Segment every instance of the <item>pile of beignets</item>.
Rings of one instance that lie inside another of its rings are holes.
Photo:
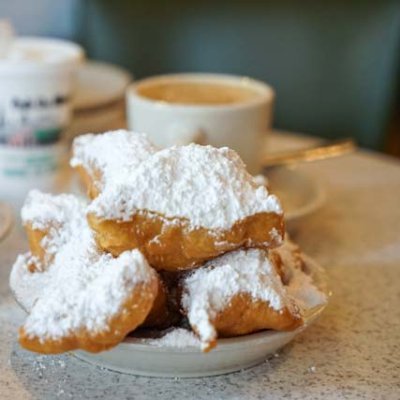
[[[28,312],[28,317],[19,332],[19,341],[24,348],[41,353],[59,353],[76,349],[96,352],[112,348],[134,331],[157,330],[163,333],[179,326],[195,332],[204,351],[212,350],[219,338],[243,335],[267,329],[278,330],[294,330],[304,323],[305,306],[299,288],[313,291],[318,301],[324,301],[324,295],[313,284],[307,268],[307,260],[296,245],[284,239],[284,218],[279,200],[246,171],[245,165],[233,150],[193,144],[159,150],[142,134],[122,130],[99,135],[87,134],[74,139],[71,166],[77,171],[87,191],[88,200],[69,194],[53,195],[31,191],[20,214],[28,237],[30,251],[18,257],[12,269],[10,284],[17,299]]]

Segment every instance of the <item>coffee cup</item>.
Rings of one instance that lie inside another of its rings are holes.
[[[140,132],[145,132],[155,144],[161,147],[165,147],[196,142],[203,144],[208,144],[218,147],[227,146],[237,151],[247,165],[249,171],[254,174],[260,171],[260,158],[262,150],[264,137],[271,127],[274,96],[274,90],[265,83],[245,77],[219,74],[213,74],[193,73],[156,76],[135,82],[127,89],[127,113],[129,129]]]

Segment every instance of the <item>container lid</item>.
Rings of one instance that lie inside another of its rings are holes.
[[[39,68],[42,69],[46,67],[55,68],[73,66],[79,64],[84,57],[84,51],[79,45],[69,41],[58,39],[34,37],[19,37],[11,41],[6,52],[0,59],[0,72],[9,71],[17,72],[21,71],[25,72],[34,71]]]

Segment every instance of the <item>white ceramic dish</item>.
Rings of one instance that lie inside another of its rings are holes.
[[[314,180],[305,174],[295,169],[283,168],[276,168],[268,170],[266,174],[270,191],[278,196],[282,203],[285,215],[285,220],[290,223],[295,221],[314,212],[322,206],[326,199],[325,192],[322,186]]]
[[[245,369],[264,362],[270,355],[274,354],[315,321],[324,310],[326,304],[309,310],[305,318],[305,325],[294,331],[288,332],[266,331],[240,337],[224,339],[219,339],[217,347],[207,353],[203,353],[200,348],[194,347],[176,348],[157,345],[156,339],[150,342],[146,339],[133,338],[129,337],[116,347],[108,351],[96,354],[79,351],[72,353],[80,359],[100,367],[124,373],[137,375],[157,377],[173,377],[186,378],[219,375]],[[324,271],[311,260],[309,264],[312,270],[313,279],[317,286],[328,295],[326,279]]]
[[[306,325],[292,332],[265,331],[236,338],[220,339],[216,348],[208,353],[204,353],[197,347],[177,348],[161,347],[151,344],[147,344],[145,339],[128,338],[121,344],[109,351],[96,354],[79,351],[72,353],[78,358],[100,367],[124,373],[136,375],[169,378],[174,377],[187,378],[211,376],[224,374],[248,368],[264,362],[270,355],[274,354],[310,325],[322,312],[325,307],[318,307],[306,320]]]

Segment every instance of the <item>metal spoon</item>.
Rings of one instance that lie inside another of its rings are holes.
[[[309,148],[291,151],[281,152],[265,156],[262,161],[263,170],[273,167],[313,161],[336,157],[353,152],[357,147],[355,141],[352,139],[343,139],[341,140],[330,141],[325,144]]]

